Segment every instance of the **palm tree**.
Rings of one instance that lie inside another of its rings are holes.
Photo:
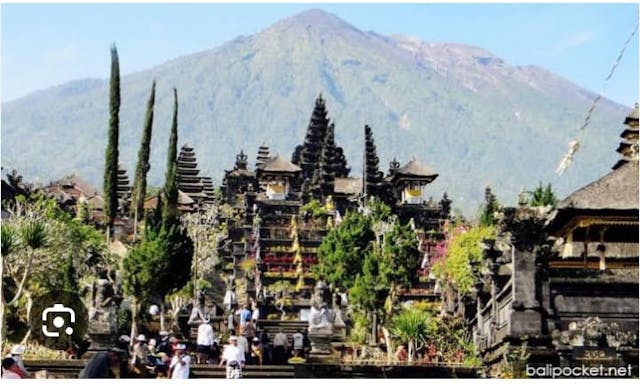
[[[427,312],[416,309],[407,309],[392,319],[392,331],[402,342],[406,342],[408,347],[408,360],[410,363],[414,361],[416,352],[426,341],[429,335],[433,333],[437,328],[435,322]]]
[[[16,301],[22,292],[24,292],[27,298],[27,320],[30,320],[32,304],[31,294],[25,288],[25,282],[30,272],[33,261],[36,257],[38,250],[46,247],[48,243],[48,234],[45,221],[38,217],[33,217],[27,219],[22,225],[19,230],[19,233],[22,244],[27,248],[25,271],[17,292],[14,298]],[[31,330],[29,330],[23,339],[23,343],[28,339]]]

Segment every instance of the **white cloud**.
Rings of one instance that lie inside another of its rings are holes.
[[[574,34],[563,40],[559,42],[556,46],[551,52],[556,55],[561,54],[571,49],[576,48],[585,44],[589,42],[594,39],[594,34],[590,32],[580,32]]]

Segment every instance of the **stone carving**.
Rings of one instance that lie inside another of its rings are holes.
[[[599,317],[589,317],[585,319],[577,322],[570,322],[568,329],[563,331],[555,330],[552,333],[553,344],[557,347],[561,346],[584,347],[597,347],[599,348],[610,347],[618,349],[621,346],[637,347],[638,343],[638,337],[635,331],[621,331],[617,323],[609,323],[603,322]]]
[[[327,332],[332,333],[335,315],[333,311],[330,307],[332,300],[330,291],[324,282],[319,281],[316,286],[311,302],[311,308],[309,320],[309,333],[316,332]]]
[[[98,349],[109,343],[111,339],[117,332],[117,311],[121,298],[114,289],[113,283],[108,277],[105,269],[98,269],[98,278],[91,284],[91,299],[89,311],[88,326],[87,332],[92,343],[90,349]]]
[[[337,322],[342,326],[336,326],[336,313],[332,307],[332,299],[331,292],[324,282],[319,281],[316,285],[311,301],[311,308],[309,318],[308,336],[311,343],[311,351],[309,359],[310,362],[324,362],[332,355],[331,341],[338,328],[342,328],[344,324],[340,316]]]
[[[198,298],[193,307],[188,321],[188,325],[198,325],[202,323],[208,323],[210,320],[210,313],[212,312],[206,310],[205,303],[205,291],[200,290],[198,294]]]

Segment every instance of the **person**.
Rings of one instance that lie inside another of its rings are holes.
[[[32,376],[26,369],[23,362],[22,357],[26,349],[24,345],[16,345],[11,348],[10,356],[15,362],[19,370],[19,374],[21,378],[29,378]]]
[[[249,355],[250,350],[250,346],[247,337],[243,335],[239,335],[241,336],[237,336],[238,344],[238,346],[242,348],[245,354],[245,355]]]
[[[284,365],[286,360],[286,354],[288,351],[288,339],[286,334],[284,334],[283,329],[279,327],[278,333],[274,337],[273,341],[274,349],[274,360],[275,364],[280,365]]]
[[[186,354],[186,345],[183,343],[176,345],[176,352],[175,356],[171,359],[170,369],[171,379],[188,379],[190,371],[191,357]]]
[[[20,370],[15,360],[11,357],[7,357],[2,360],[2,379],[23,379],[19,374]]]
[[[251,364],[256,365],[262,365],[263,363],[263,358],[264,352],[262,344],[261,345],[260,340],[258,337],[254,337],[252,341],[250,359],[251,357]]]
[[[222,353],[222,349],[219,343],[219,339],[215,339],[212,346],[211,351],[211,353],[209,359],[209,363],[212,364],[219,364],[220,360],[220,357]]]
[[[296,333],[294,333],[292,337],[293,339],[293,350],[299,350],[301,354],[302,353],[304,349],[304,336],[299,328]]]
[[[258,321],[260,317],[260,310],[257,303],[253,305],[253,308],[252,317],[251,317],[254,329],[257,330],[258,328]]]
[[[171,344],[169,340],[169,334],[167,331],[163,330],[159,332],[160,341],[157,346],[157,352],[160,353],[164,353],[168,356],[171,357],[172,353]]]
[[[273,362],[273,352],[267,332],[263,329],[260,333],[259,339],[263,349],[263,364],[272,364]]]
[[[215,339],[213,327],[209,324],[210,319],[206,317],[203,324],[202,322],[198,328],[197,339],[197,348],[196,350],[198,354],[197,359],[197,364],[207,363],[211,352],[211,348]]]
[[[244,328],[245,324],[251,321],[252,313],[251,309],[249,304],[246,304],[240,315],[240,326]]]
[[[95,354],[79,374],[78,378],[85,379],[112,378],[116,378],[116,375],[112,369],[117,368],[120,370],[123,359],[124,350],[117,348],[111,348],[106,352],[102,352]],[[119,373],[120,378],[124,378],[125,374]]]
[[[245,352],[239,345],[237,336],[232,335],[229,339],[229,344],[225,347],[220,364],[221,367],[226,365],[226,379],[237,379],[242,378],[242,369],[245,364]]]
[[[254,324],[250,321],[246,323],[245,323],[243,327],[241,332],[246,338],[250,340],[254,338],[255,336],[255,331]]]
[[[142,378],[146,378],[147,374],[147,367],[148,363],[149,349],[147,345],[146,337],[144,334],[140,334],[136,339],[136,343],[133,349],[133,356],[131,362],[133,372]]]

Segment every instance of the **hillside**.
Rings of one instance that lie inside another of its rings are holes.
[[[345,150],[354,176],[360,174],[364,123],[372,125],[383,171],[395,155],[403,164],[414,156],[440,173],[431,189],[437,198],[446,190],[456,206],[472,216],[483,194],[485,184],[490,184],[503,202],[514,202],[521,187],[533,188],[539,181],[552,182],[560,197],[605,173],[618,157],[615,151],[625,115],[630,108],[602,99],[592,123],[581,137],[582,147],[571,167],[561,179],[553,173],[569,141],[581,125],[594,94],[535,66],[513,66],[484,49],[451,43],[431,43],[404,36],[386,36],[359,30],[333,15],[315,10],[289,17],[252,36],[242,36],[216,48],[175,59],[142,72],[123,75],[120,138],[121,161],[132,178],[143,122],[145,105],[153,78],[158,81],[150,177],[152,185],[162,184],[171,112],[171,87],[177,87],[179,96],[179,143],[189,142],[194,146],[202,171],[219,183],[225,169],[232,168],[236,154],[242,147],[252,161],[261,142],[289,158],[296,144],[301,143],[317,94],[322,92],[336,127],[336,140]],[[108,121],[108,52],[105,52],[105,79],[77,80],[2,104],[2,166],[16,168],[29,180],[38,179],[44,183],[75,171],[100,188]]]

